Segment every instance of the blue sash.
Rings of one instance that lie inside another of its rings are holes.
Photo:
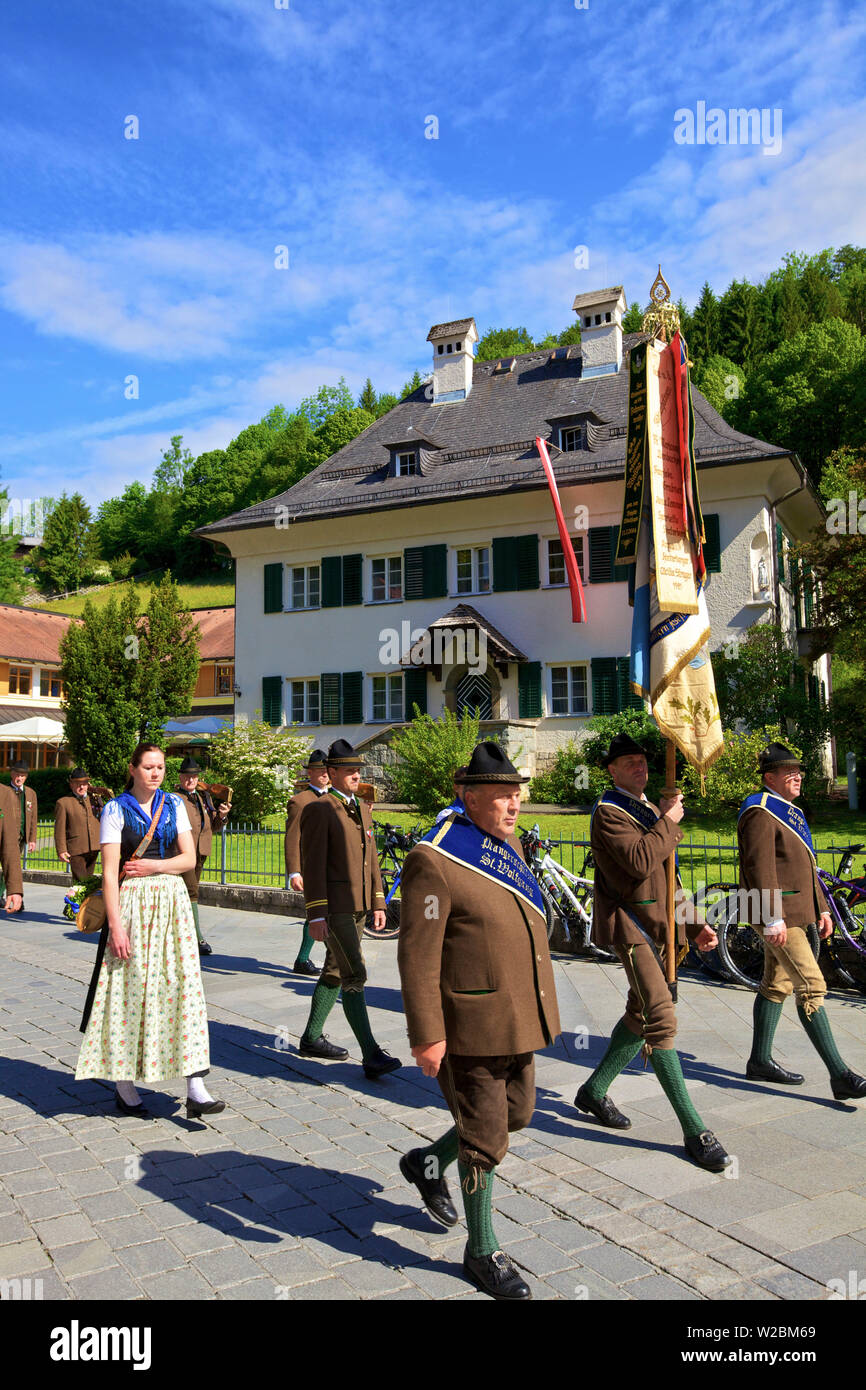
[[[658,814],[649,804],[630,794],[623,792],[616,788],[611,788],[604,792],[593,806],[590,818],[590,835],[592,824],[592,817],[600,804],[611,805],[622,811],[644,830],[650,830],[660,819]],[[678,875],[679,869],[678,851],[675,851],[675,865]]]
[[[743,802],[738,813],[738,822],[746,812],[755,807],[763,809],[787,829],[795,833],[817,865],[817,858],[808,824],[802,812],[791,803],[767,790],[751,793]]]
[[[544,917],[544,904],[537,881],[524,861],[507,842],[484,832],[464,814],[455,810],[428,831],[421,842],[427,843],[438,853],[486,877],[521,898]]]

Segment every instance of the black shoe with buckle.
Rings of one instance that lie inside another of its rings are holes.
[[[302,961],[296,960],[292,968],[293,973],[313,977],[318,977],[321,972],[321,968],[317,967],[310,961]]]
[[[401,1157],[399,1164],[401,1172],[405,1179],[416,1186],[427,1210],[436,1220],[447,1227],[452,1227],[458,1223],[458,1214],[451,1200],[447,1180],[443,1177],[426,1177],[425,1171],[424,1149],[414,1149]]]
[[[592,1096],[584,1085],[578,1090],[574,1103],[577,1108],[586,1113],[591,1113],[606,1127],[616,1129],[626,1129],[631,1127],[631,1121],[619,1110],[607,1095],[599,1099]]]
[[[747,1061],[746,1079],[767,1081],[779,1084],[796,1086],[804,1083],[804,1075],[786,1070],[772,1059],[767,1062],[759,1062]]]
[[[377,1047],[376,1052],[367,1060],[363,1064],[364,1075],[369,1079],[374,1079],[401,1068],[402,1064],[400,1060],[388,1054],[382,1049]]]
[[[202,939],[198,944],[199,955],[203,956],[212,954],[212,948],[206,940]]]
[[[704,1131],[698,1135],[686,1136],[684,1142],[687,1154],[698,1165],[709,1171],[721,1172],[733,1162],[713,1133],[709,1131]]]
[[[119,1113],[126,1115],[143,1119],[147,1118],[151,1118],[150,1113],[141,1101],[135,1105],[131,1105],[125,1102],[117,1092],[115,1092],[115,1107]]]
[[[348,1050],[330,1042],[324,1035],[320,1035],[317,1039],[311,1040],[303,1036],[300,1041],[298,1050],[301,1056],[313,1057],[326,1060],[346,1060],[349,1055]]]
[[[851,1100],[860,1099],[866,1096],[866,1079],[848,1069],[839,1076],[831,1078],[831,1085],[834,1098],[838,1100]]]
[[[187,1098],[186,1103],[186,1115],[188,1119],[199,1118],[204,1115],[210,1115],[222,1112],[225,1108],[225,1102],[220,1100],[213,1100],[203,1103]]]
[[[522,1278],[509,1257],[502,1250],[496,1250],[490,1255],[479,1257],[470,1256],[468,1243],[464,1252],[463,1271],[467,1278],[481,1290],[497,1300],[531,1300],[531,1290]]]

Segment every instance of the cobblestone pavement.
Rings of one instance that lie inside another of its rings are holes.
[[[300,934],[298,922],[263,914],[203,909],[203,926],[215,952],[204,962],[213,1054],[209,1088],[228,1105],[210,1124],[186,1121],[178,1080],[144,1093],[157,1118],[143,1122],[117,1115],[107,1083],[74,1081],[80,1011],[96,945],[57,917],[63,890],[26,885],[27,917],[0,920],[0,1280],[28,1280],[44,1299],[478,1299],[462,1278],[463,1223],[449,1233],[434,1224],[398,1171],[400,1153],[440,1134],[449,1122],[437,1086],[412,1065],[400,1003],[395,942],[368,943],[369,1002],[376,1037],[405,1062],[403,1071],[377,1082],[365,1081],[342,1010],[335,1009],[326,1031],[353,1054],[347,1063],[323,1064],[296,1055],[313,984],[290,973]],[[681,982],[679,1043],[692,1098],[736,1160],[733,1178],[705,1174],[684,1159],[675,1119],[651,1072],[635,1062],[615,1085],[614,1096],[634,1122],[625,1135],[602,1129],[573,1108],[574,1092],[598,1058],[623,1002],[624,980],[620,967],[560,959],[556,973],[565,1037],[538,1059],[538,1106],[532,1127],[515,1138],[495,1187],[495,1228],[504,1247],[527,1273],[536,1299],[824,1300],[828,1281],[866,1275],[866,1115],[863,1107],[833,1104],[825,1071],[788,1005],[777,1035],[776,1056],[806,1074],[805,1086],[790,1091],[744,1080],[752,1007],[751,993],[688,976]],[[852,1068],[865,1072],[864,999],[839,993],[827,1001],[841,1051]]]

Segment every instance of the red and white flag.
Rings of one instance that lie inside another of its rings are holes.
[[[541,459],[551,494],[561,542],[572,601],[572,621],[576,623],[587,621],[585,598],[579,570],[570,534],[563,513],[556,483],[549,456],[546,442],[540,437],[536,437],[535,443]]]

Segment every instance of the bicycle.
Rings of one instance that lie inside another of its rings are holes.
[[[400,878],[404,856],[423,836],[419,826],[412,827],[409,831],[403,832],[389,822],[383,825],[384,839],[379,856],[379,864],[386,901],[386,923],[384,928],[376,930],[369,922],[364,929],[364,936],[379,940],[396,938],[400,928]]]
[[[614,956],[596,947],[591,941],[594,884],[591,879],[568,870],[551,856],[552,840],[541,840],[540,826],[536,823],[531,830],[525,830],[520,834],[521,845],[528,865],[538,883],[544,905],[549,940],[552,946],[560,938],[563,943],[562,948],[570,953],[600,960],[615,960]],[[591,853],[586,854],[582,870],[592,865]]]
[[[843,877],[852,867],[854,854],[863,849],[864,845],[851,845],[844,852],[836,875],[818,867],[817,873],[828,901],[834,929],[830,936],[822,942],[814,925],[807,934],[817,960],[824,951],[843,986],[866,992],[866,883],[862,880],[847,881]],[[708,885],[702,896],[702,906],[719,939],[717,953],[728,977],[735,982],[756,990],[763,976],[764,954],[762,935],[749,924],[740,921],[740,888],[731,882]],[[857,910],[862,908],[862,915],[858,917]]]

